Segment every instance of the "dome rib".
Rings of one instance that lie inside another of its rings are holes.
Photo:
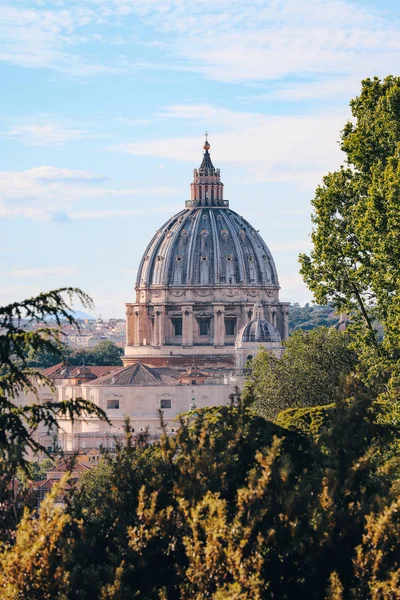
[[[281,343],[281,337],[278,331],[267,321],[264,319],[258,318],[250,321],[241,328],[237,335],[236,344],[239,348],[244,343]]]
[[[274,262],[271,253],[262,238],[247,221],[229,208],[209,207],[197,207],[181,211],[164,224],[156,233],[147,248],[139,267],[136,285],[140,288],[156,285],[170,286],[227,285],[258,285],[279,286]]]

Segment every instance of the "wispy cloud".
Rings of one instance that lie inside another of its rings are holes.
[[[24,171],[0,171],[0,217],[23,217],[35,219],[48,219],[60,222],[67,221],[74,206],[85,200],[112,197],[141,197],[155,194],[160,195],[167,195],[176,192],[175,188],[162,187],[142,188],[115,188],[107,186],[105,178],[91,171],[66,169],[49,166],[42,166]]]
[[[191,70],[206,78],[222,82],[274,82],[273,96],[290,100],[297,96],[307,98],[311,88],[324,99],[341,94],[367,73],[382,75],[397,70],[400,59],[400,27],[388,14],[345,0],[305,0],[265,0],[254,2],[242,0],[195,0],[164,0],[89,0],[85,3],[50,1],[46,8],[34,0],[26,1],[23,8],[11,3],[0,8],[0,33],[2,40],[0,59],[26,67],[49,68],[75,75],[87,76],[107,72],[123,73],[138,68],[147,70],[153,68]],[[130,15],[144,22],[147,31],[152,31],[155,39],[132,39]],[[108,44],[111,52],[102,54],[106,59],[90,60],[84,50],[88,43]],[[136,51],[137,46],[145,51],[148,46],[158,59],[151,53],[151,61],[141,52],[139,61]],[[130,42],[122,57],[118,49],[126,39]],[[295,86],[287,85],[287,77],[300,80]],[[113,36],[106,32],[105,25],[113,25]],[[330,85],[329,78],[336,81],[337,85]]]
[[[209,123],[218,123],[218,128],[215,137],[211,136],[211,152],[223,158],[224,162],[239,166],[244,176],[250,176],[257,181],[294,181],[313,187],[318,184],[323,174],[328,170],[337,167],[343,160],[337,141],[341,130],[349,115],[348,111],[324,111],[319,114],[277,116],[231,111],[208,105],[176,105],[167,108],[162,114],[169,118],[189,120],[206,128]],[[146,156],[156,156],[194,163],[198,160],[198,138],[190,137],[177,137],[121,144],[114,147],[117,151]]]
[[[51,124],[41,125],[30,124],[26,125],[17,125],[2,134],[7,137],[17,139],[27,146],[37,146],[60,145],[69,142],[79,140],[86,138],[92,138],[105,137],[86,130],[70,128],[61,125]]]

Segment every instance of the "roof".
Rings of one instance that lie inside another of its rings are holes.
[[[50,478],[53,473],[65,472],[66,473],[70,471],[73,473],[80,472],[80,473],[85,472],[92,468],[83,463],[79,462],[75,462],[71,468],[70,462],[62,459],[53,467],[49,468],[46,475]]]
[[[189,376],[196,377],[208,377],[208,373],[201,371],[197,366],[193,365],[192,366],[187,368],[187,370],[182,373],[181,372],[181,377]]]
[[[159,229],[146,249],[139,267],[136,286],[140,288],[152,285],[183,286],[246,284],[252,286],[279,285],[275,264],[271,253],[266,244],[256,229],[240,215],[228,208],[196,206],[196,208],[183,210],[172,217]]]
[[[176,370],[165,367],[159,368],[153,368],[138,362],[123,368],[118,371],[95,380],[89,383],[89,385],[98,386],[110,386],[114,385],[125,386],[132,385],[143,386],[166,385],[173,385],[177,383],[180,375]]]
[[[281,342],[281,338],[279,332],[267,321],[261,318],[257,318],[250,321],[241,328],[237,335],[236,343],[239,348],[242,343],[258,343]]]
[[[86,372],[88,371],[97,378],[101,377],[112,372],[123,369],[123,367],[119,366],[107,365],[109,366],[85,366],[84,368]],[[41,373],[45,376],[53,379],[62,378],[66,378],[61,372],[65,367],[64,363],[61,362],[44,370]],[[79,371],[83,369],[82,365],[75,366],[71,365],[68,365],[69,374],[67,378],[75,378],[79,377]]]
[[[211,158],[208,149],[206,149],[204,153],[202,162],[200,166],[199,171],[203,174],[207,175],[216,173],[215,172],[215,168],[211,160]]]

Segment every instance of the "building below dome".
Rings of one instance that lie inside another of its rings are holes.
[[[135,302],[127,304],[127,331],[124,366],[139,361],[154,367],[188,367],[194,362],[202,369],[236,369],[236,336],[252,319],[253,304],[257,301],[261,318],[284,340],[288,335],[288,304],[279,301],[279,280],[272,255],[258,231],[240,215],[229,208],[229,202],[224,199],[220,171],[214,167],[209,151],[210,145],[207,141],[204,145],[203,159],[199,169],[195,169],[191,190],[191,199],[185,202],[185,209],[168,220],[156,233],[146,249],[139,267],[135,290]]]

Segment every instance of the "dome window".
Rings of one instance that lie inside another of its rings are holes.
[[[176,262],[179,262],[177,263],[181,262],[183,257],[181,255],[177,255],[179,256],[176,256]]]
[[[201,260],[203,261],[207,261],[208,260],[207,256],[203,255],[202,257],[201,255]]]
[[[251,254],[248,258],[249,262],[253,262],[254,259],[252,255]]]
[[[163,259],[164,258],[160,255],[157,256],[157,261],[162,261]]]
[[[227,255],[226,258],[227,261],[230,262],[232,261],[232,257],[231,255]]]

